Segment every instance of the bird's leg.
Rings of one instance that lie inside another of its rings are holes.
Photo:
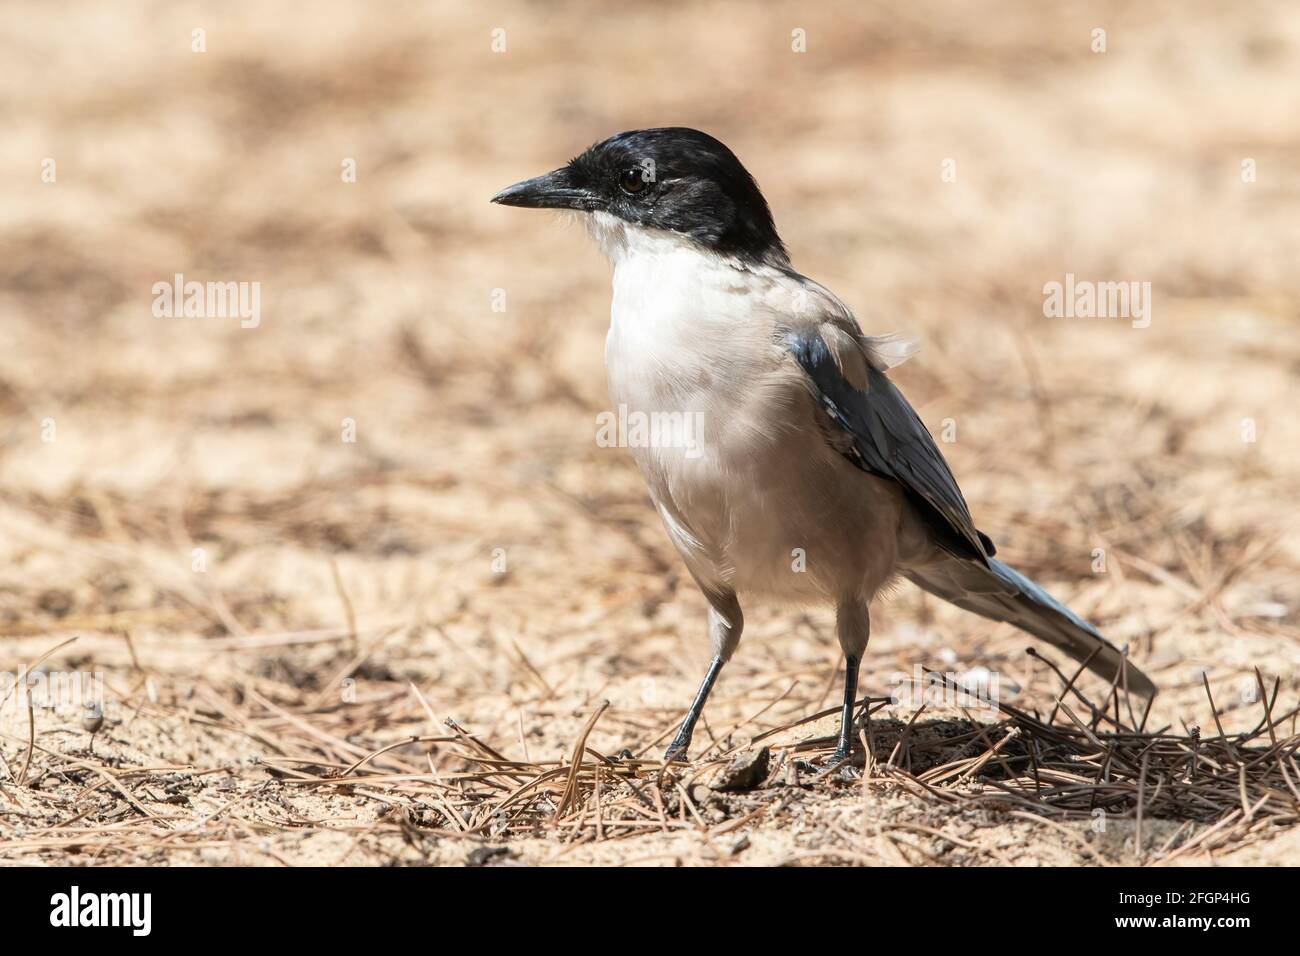
[[[677,734],[665,753],[665,763],[686,758],[694,728],[720,671],[737,646],[743,629],[743,615],[733,592],[721,593],[705,588],[705,595],[709,602],[708,621],[709,634],[714,655],[707,673],[685,717]]]
[[[708,671],[683,721],[677,734],[668,748],[664,757],[665,763],[680,759],[685,761],[695,725],[724,662],[720,657],[714,657]]]
[[[852,753],[852,727],[853,707],[856,697],[860,663],[868,642],[870,625],[867,603],[859,598],[841,602],[837,609],[837,635],[845,657],[846,667],[844,691],[839,735],[836,749],[825,765],[829,768],[845,761]]]
[[[852,751],[852,739],[851,735],[853,708],[855,702],[860,660],[857,655],[847,655],[844,691],[839,736],[836,749],[826,762],[828,767],[838,764],[847,759]]]

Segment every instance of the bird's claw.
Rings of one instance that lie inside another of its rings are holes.
[[[681,761],[684,763],[688,761],[688,742],[684,742],[674,741],[665,752],[663,760],[667,764]]]
[[[815,779],[824,779],[829,777],[844,766],[850,759],[852,755],[851,748],[838,749],[817,764],[807,760],[796,761],[796,766],[800,771],[812,774]]]
[[[850,759],[852,752],[851,748],[847,747],[838,747],[825,761],[823,766],[830,769]]]

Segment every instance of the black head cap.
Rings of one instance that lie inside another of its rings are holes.
[[[583,211],[603,211],[635,225],[679,233],[711,251],[755,261],[785,262],[786,256],[769,208],[754,179],[727,146],[701,131],[680,127],[625,131],[593,146],[556,171],[518,184],[499,193],[492,201],[502,204],[542,208],[568,208]]]

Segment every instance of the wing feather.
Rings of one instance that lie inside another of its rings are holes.
[[[937,539],[941,546],[959,556],[973,558],[986,564],[994,551],[991,540],[977,530],[960,489],[940,451],[919,417],[881,368],[868,360],[858,339],[852,343],[858,357],[856,364],[843,354],[848,337],[838,325],[830,323],[788,330],[783,343],[806,373],[808,386],[836,427],[842,429],[848,437],[852,454],[846,456],[862,469],[902,484],[939,532]],[[855,384],[859,374],[865,387]]]

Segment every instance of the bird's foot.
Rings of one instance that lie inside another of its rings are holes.
[[[841,743],[833,753],[827,757],[823,764],[825,771],[829,772],[849,760],[852,755],[852,748]]]
[[[837,771],[842,771],[852,758],[852,747],[841,744],[827,758],[816,764],[810,761],[797,761],[799,771],[812,774],[815,779],[825,779],[835,775]]]
[[[684,763],[688,761],[688,756],[689,740],[676,739],[670,745],[665,752],[663,759],[665,763],[682,762]]]

